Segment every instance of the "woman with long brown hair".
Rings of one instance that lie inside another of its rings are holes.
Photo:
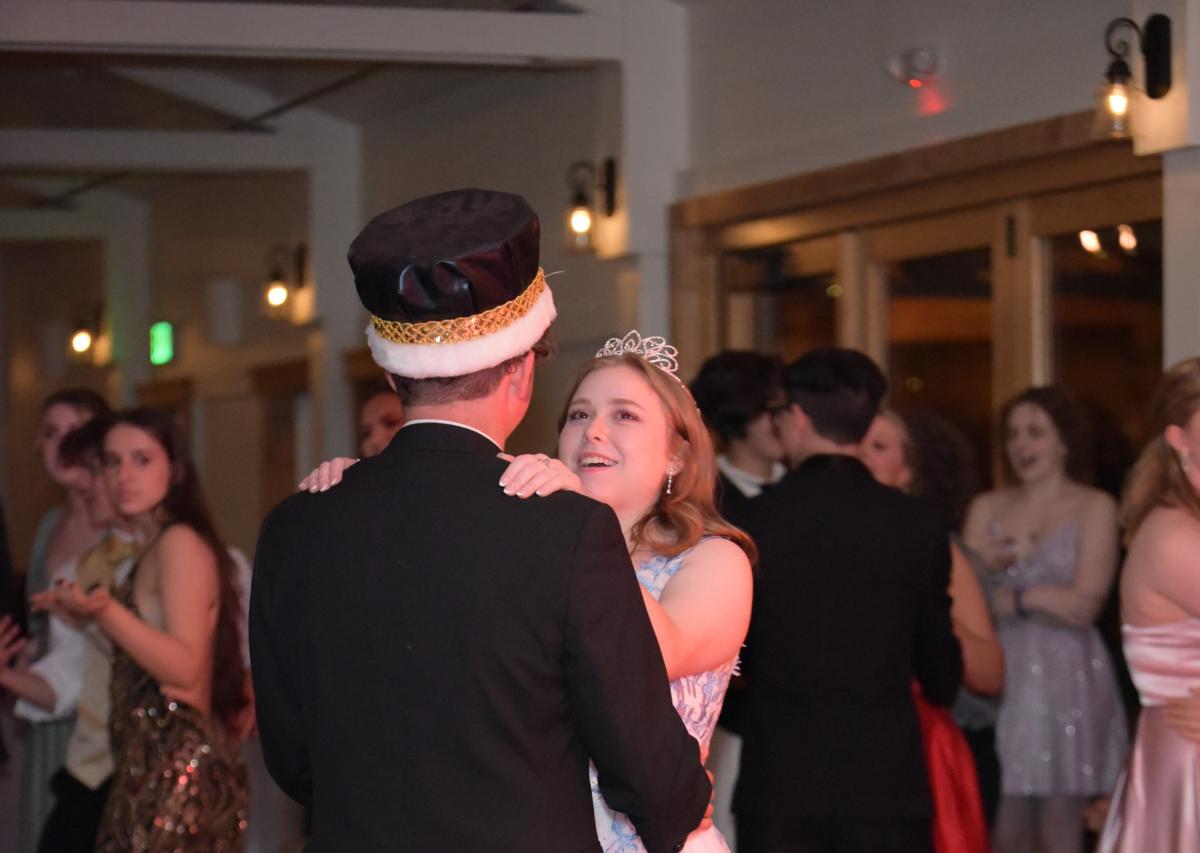
[[[1200,358],[1192,358],[1174,365],[1163,375],[1150,406],[1154,437],[1144,449],[1127,482],[1120,512],[1129,549],[1122,573],[1120,589],[1124,652],[1142,704],[1135,743],[1124,777],[1117,788],[1098,850],[1108,853],[1200,849],[1200,737],[1189,714],[1200,686],[1200,511]]]
[[[1005,403],[1000,418],[1008,477],[1005,485],[976,497],[968,510],[963,540],[986,566],[991,602],[1005,656],[1005,684],[996,725],[998,753],[1002,770],[1002,794],[992,839],[996,853],[1024,853],[1037,849],[1079,853],[1083,847],[1082,812],[1088,800],[1112,790],[1127,752],[1127,733],[1113,665],[1095,624],[1115,578],[1118,556],[1116,502],[1089,484],[1087,441],[1080,410],[1062,389],[1052,386],[1027,389]]]
[[[104,476],[119,512],[131,521],[143,551],[114,597],[103,586],[91,592],[65,583],[56,598],[79,619],[92,619],[114,644],[110,728],[116,771],[96,846],[99,851],[199,851],[225,853],[240,850],[246,819],[246,774],[232,732],[246,699],[234,562],[217,535],[180,433],[168,414],[150,409],[131,409],[113,415],[104,439]]]

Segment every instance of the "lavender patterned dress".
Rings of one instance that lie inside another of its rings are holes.
[[[1125,717],[1110,656],[1095,626],[1077,630],[1043,616],[1002,621],[997,628],[1006,659],[1005,685],[997,723],[997,750],[1002,764],[1002,791],[1009,796],[1097,795],[1110,793],[1122,768],[1128,747]],[[1031,552],[1003,574],[998,585],[1015,588],[1042,585],[1068,585],[1074,580],[1079,554],[1080,525],[1070,521],[1045,535]]]
[[[684,677],[670,683],[673,702],[688,731],[699,742],[702,754],[707,752],[728,685],[736,663],[736,657],[714,670]],[[645,848],[630,820],[623,814],[609,809],[599,790],[595,767],[590,765],[589,774],[599,841],[604,853],[645,853]],[[641,564],[636,571],[639,582],[657,601],[669,580],[683,565],[690,550],[674,557],[655,556]],[[715,826],[690,839],[682,853],[728,853],[730,847]]]

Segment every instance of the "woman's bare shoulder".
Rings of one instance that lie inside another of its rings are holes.
[[[1200,520],[1185,510],[1173,507],[1158,507],[1150,512],[1145,518],[1131,543],[1131,550],[1143,556],[1156,558],[1149,562],[1157,563],[1161,560],[1187,559],[1200,562]]]
[[[215,564],[215,557],[210,546],[195,529],[186,524],[177,523],[171,525],[161,532],[155,541],[147,551],[147,559],[164,567],[169,567],[200,562]]]
[[[749,560],[741,547],[731,540],[723,537],[711,536],[702,540],[692,548],[685,559],[685,566],[694,562],[710,562],[720,565],[726,565],[736,568],[743,566],[749,568]]]
[[[1111,494],[1098,488],[1081,484],[1073,484],[1074,496],[1079,503],[1082,511],[1089,514],[1096,513],[1115,515],[1117,510],[1117,502]]]

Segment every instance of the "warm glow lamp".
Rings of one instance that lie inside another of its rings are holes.
[[[289,294],[287,286],[283,281],[277,279],[270,282],[267,287],[265,297],[269,306],[274,307],[281,307],[287,302]]]
[[[73,352],[80,355],[87,353],[91,349],[94,340],[93,336],[89,330],[85,328],[79,328],[73,334],[70,343]]]
[[[268,255],[269,276],[262,292],[265,313],[269,316],[280,319],[291,319],[290,304],[294,292],[304,287],[304,277],[306,262],[306,247],[301,244],[293,249],[283,245],[273,246]]]
[[[614,216],[616,203],[616,161],[612,158],[606,158],[601,165],[602,171],[601,178],[597,182],[596,167],[590,162],[581,160],[570,165],[567,174],[567,182],[571,195],[565,218],[566,247],[568,251],[579,252],[589,251],[592,247],[592,234],[595,218],[593,211],[593,192],[601,194],[602,202],[601,209],[604,216]]]
[[[1105,32],[1105,44],[1111,59],[1102,82],[1098,88],[1093,131],[1094,137],[1102,139],[1128,139],[1132,134],[1133,105],[1135,89],[1132,83],[1132,72],[1127,61],[1130,49],[1129,40],[1115,37],[1119,29],[1128,28],[1138,37],[1144,59],[1145,75],[1145,94],[1152,99],[1162,98],[1171,88],[1171,23],[1167,15],[1155,14],[1150,16],[1141,28],[1130,18],[1118,18],[1110,22]]]

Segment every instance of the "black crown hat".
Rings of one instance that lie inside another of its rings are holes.
[[[371,315],[366,336],[375,362],[390,373],[411,378],[453,377],[488,368],[529,350],[539,340],[556,316],[553,298],[539,264],[539,219],[522,197],[497,191],[464,189],[423,197],[372,218],[351,244],[348,258],[361,302]]]

